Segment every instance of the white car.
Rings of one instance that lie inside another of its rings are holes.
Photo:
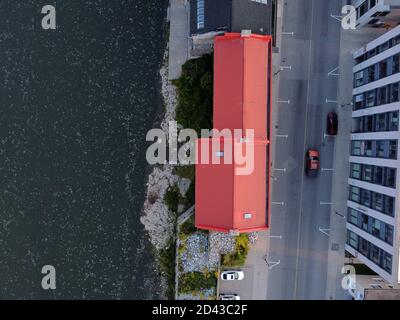
[[[244,272],[242,271],[223,271],[221,274],[221,280],[229,281],[238,280],[243,280],[244,276]]]
[[[219,300],[241,300],[239,295],[235,294],[220,294],[219,296]]]

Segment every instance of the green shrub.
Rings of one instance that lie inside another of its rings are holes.
[[[164,201],[170,211],[174,213],[177,213],[179,204],[180,204],[182,196],[181,197],[180,191],[177,185],[176,184],[174,185],[169,187],[164,196]]]
[[[181,165],[183,166],[178,166],[174,168],[174,174],[175,174],[183,178],[185,178],[190,179],[193,183],[195,176],[195,166],[193,165]]]
[[[249,249],[249,238],[247,234],[242,234],[236,237],[235,249],[233,253],[227,254],[222,257],[222,265],[225,267],[242,267],[244,264],[246,260]]]
[[[178,102],[176,113],[176,121],[185,128],[192,128],[200,135],[201,129],[212,129],[212,123],[213,89],[213,59],[212,55],[205,55],[200,58],[192,60],[188,60],[182,67],[182,72],[181,77],[173,82],[177,86]]]
[[[194,215],[192,215],[189,219],[184,222],[180,227],[180,237],[186,237],[187,239],[187,236],[195,232],[196,232],[197,229],[194,224]]]

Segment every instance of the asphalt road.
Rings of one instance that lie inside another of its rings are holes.
[[[311,148],[319,150],[321,154],[321,168],[332,169],[335,138],[324,137],[327,113],[336,109],[336,103],[328,102],[337,100],[337,77],[327,75],[339,65],[340,22],[331,17],[331,13],[339,14],[341,10],[341,0],[287,0],[283,10],[283,31],[294,34],[282,34],[281,57],[281,66],[286,68],[279,73],[280,80],[278,101],[274,106],[277,119],[275,130],[273,168],[278,169],[272,173],[276,180],[272,185],[272,201],[277,203],[271,206],[271,234],[282,235],[283,239],[270,239],[269,260],[281,262],[268,272],[267,287],[267,299],[325,299],[329,238],[319,231],[319,227],[326,228],[329,224],[332,180],[333,171],[321,171],[316,179],[305,177],[304,171],[306,150]],[[290,100],[289,104],[284,101]]]

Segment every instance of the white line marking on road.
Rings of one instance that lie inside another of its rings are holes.
[[[282,239],[282,235],[276,236],[271,235],[267,235],[268,238],[275,238]]]
[[[269,270],[270,270],[276,266],[280,264],[280,260],[276,261],[268,261],[268,256],[267,254],[264,258],[264,262],[265,261],[267,265]]]
[[[321,171],[334,171],[336,170],[332,168],[332,169],[325,168],[321,168]]]
[[[292,70],[292,66],[280,66],[280,70],[286,70],[284,69]]]
[[[329,72],[328,71],[328,76],[337,76],[341,75],[336,71],[339,71],[339,67],[337,67],[334,69]]]
[[[284,206],[284,202],[271,202],[271,204],[276,205]]]
[[[331,12],[330,17],[335,19],[336,20],[340,22],[342,22],[343,17],[339,15],[333,15]]]
[[[326,103],[334,103],[336,104],[339,103],[335,100],[329,100],[327,97],[326,99]]]
[[[290,104],[290,100],[279,100],[276,102],[281,103]]]
[[[289,35],[294,36],[294,32],[281,32],[282,35]]]
[[[319,231],[325,235],[329,237],[330,237],[330,228],[323,228],[319,227]]]
[[[289,137],[287,133],[286,135],[275,135],[276,138],[286,138],[287,139]]]
[[[320,205],[333,205],[333,203],[331,202],[320,202]]]
[[[286,168],[280,169],[282,168],[274,168],[273,171],[277,171],[286,172]]]

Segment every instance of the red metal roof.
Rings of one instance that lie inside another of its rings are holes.
[[[251,174],[247,175],[238,175],[234,172],[240,167],[244,167],[233,162],[230,164],[225,164],[222,157],[219,164],[214,164],[216,159],[216,151],[225,151],[225,156],[227,153],[223,146],[224,139],[215,138],[213,139],[199,139],[196,146],[197,154],[200,160],[206,149],[208,153],[209,164],[202,164],[199,160],[196,169],[196,191],[195,224],[199,228],[221,231],[237,230],[241,232],[253,231],[266,228],[267,224],[266,209],[266,182],[267,150],[265,141],[246,142],[234,141],[232,150],[239,149],[244,152],[246,144],[254,143],[254,166]],[[212,150],[212,141],[217,141],[220,146],[219,150]],[[246,219],[245,215],[251,213],[251,219]]]
[[[268,181],[268,157],[269,153],[268,132],[269,128],[270,82],[271,36],[248,35],[244,36],[236,33],[229,33],[215,38],[214,53],[214,128],[219,130],[228,129],[254,129],[255,133],[254,140],[234,138],[234,140],[214,136],[210,139],[199,139],[196,144],[197,155],[196,174],[196,190],[195,223],[198,228],[228,232],[232,230],[243,232],[247,232],[266,229],[269,224],[267,197],[269,188]],[[236,163],[224,164],[224,158],[237,150],[243,151],[250,144],[254,146],[254,168],[249,175],[238,175],[237,170],[241,167]],[[233,142],[233,150],[225,150],[224,142]],[[223,151],[223,157],[219,157],[221,164],[212,164],[216,161],[218,151]],[[213,149],[212,142],[216,142],[218,149]],[[204,159],[208,160],[209,164],[204,164]]]
[[[255,133],[255,138],[267,139],[267,108],[268,72],[270,37],[268,36],[251,35],[242,37],[240,34],[235,33],[221,36],[215,38],[214,51],[214,112],[213,116],[214,128],[221,130],[225,128],[234,129],[254,129]]]

